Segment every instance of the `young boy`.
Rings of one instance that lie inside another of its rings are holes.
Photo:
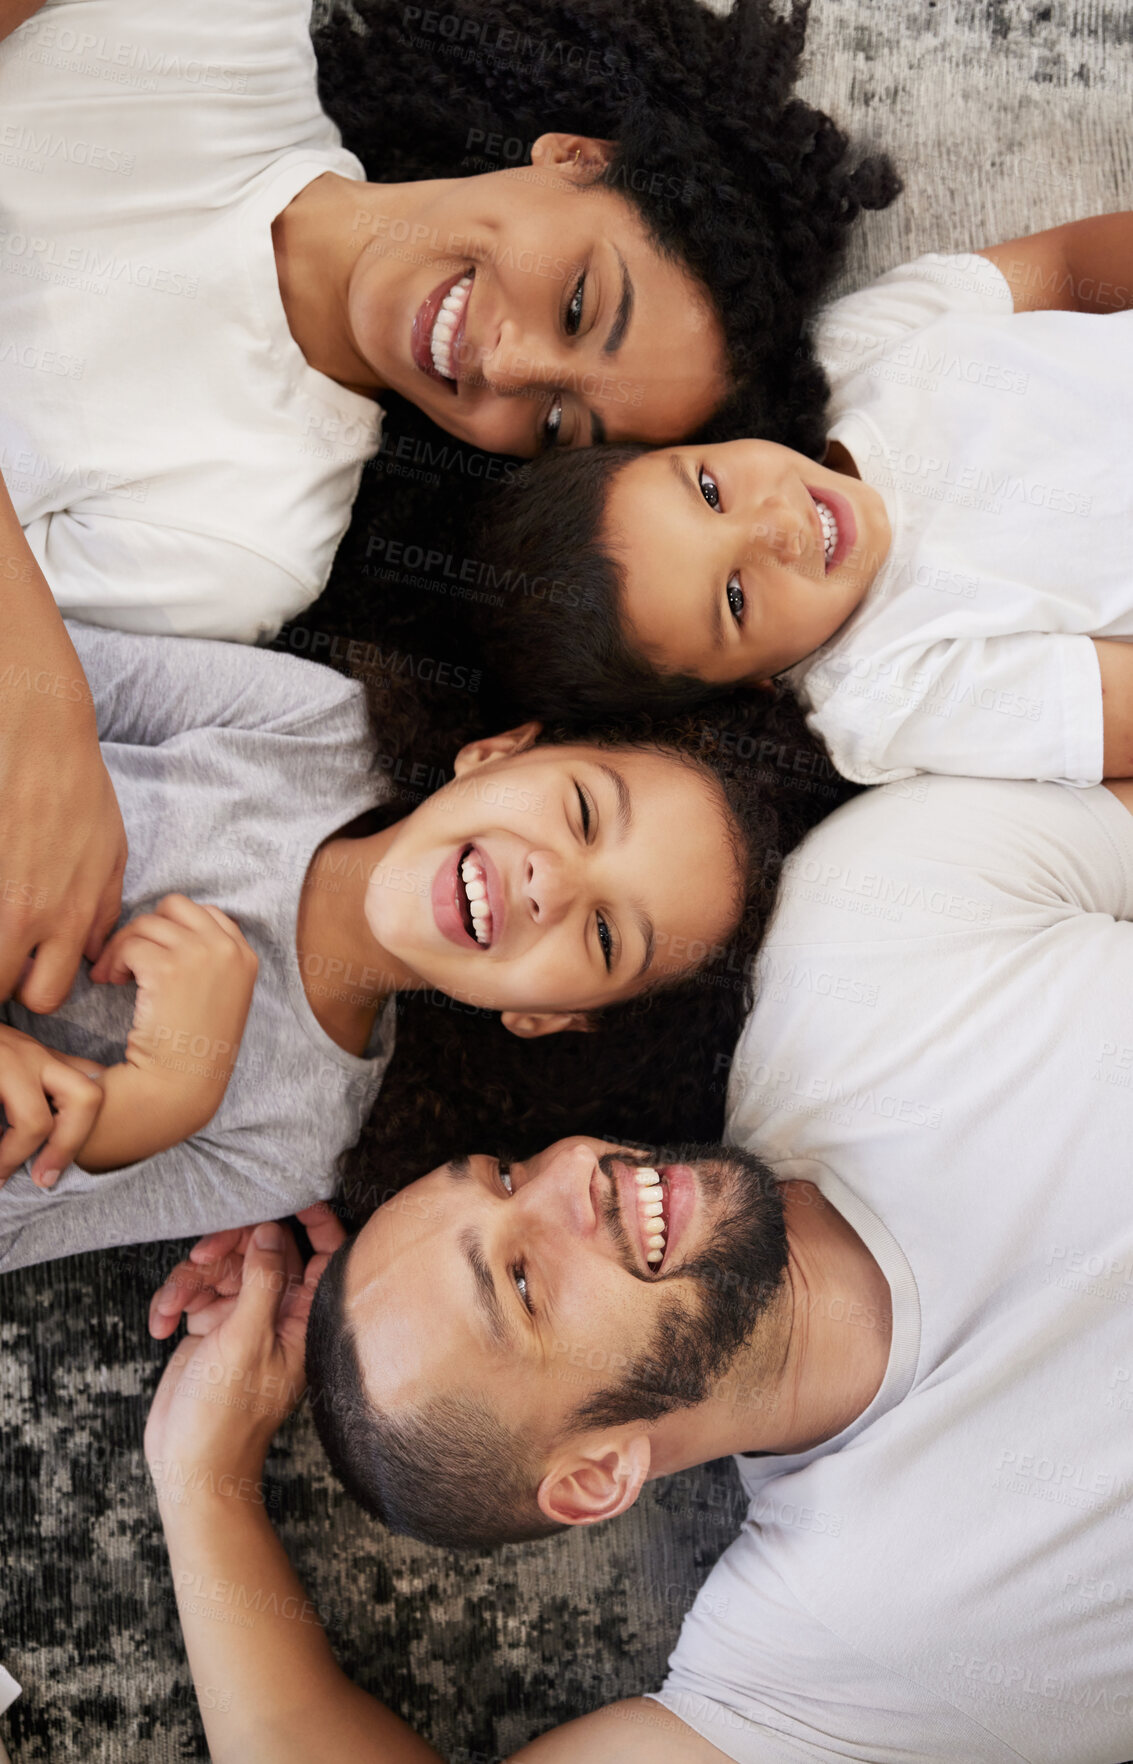
[[[1133,772],[1133,648],[1133,487],[1133,313],[1025,309],[1034,298],[1060,291],[1057,273],[1042,274],[1041,238],[976,256],[922,258],[830,308],[818,335],[832,388],[824,464],[764,440],[617,453],[601,466],[559,460],[515,495],[525,500],[523,546],[516,552],[517,517],[506,516],[502,561],[532,572],[536,505],[545,498],[547,543],[569,536],[558,565],[586,612],[569,636],[575,694],[693,700],[708,687],[785,677],[844,777],[869,785],[928,771],[1088,783]],[[1079,224],[1105,230],[1116,266],[1133,257],[1130,216]],[[1062,297],[1099,293],[1098,276],[1070,278]],[[1104,297],[1112,305],[1130,294],[1112,281]]]

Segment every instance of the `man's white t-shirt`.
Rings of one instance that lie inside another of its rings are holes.
[[[310,367],[289,332],[275,266],[270,223],[297,193],[325,171],[358,181],[365,173],[319,106],[305,0],[195,0],[179,5],[130,0],[55,0],[0,45],[0,471],[59,606],[86,621],[135,630],[262,640],[319,594],[349,518],[363,463],[377,447],[381,411]]]
[[[862,784],[879,784],[923,771],[1091,784],[1103,777],[1102,695],[1097,655],[1090,637],[1133,637],[1133,312],[1102,316],[1056,311],[1015,314],[1007,280],[986,258],[925,256],[828,308],[815,342],[833,387],[829,431],[884,500],[893,530],[892,548],[863,602],[829,641],[787,676],[840,773]]]
[[[1133,1757],[1133,922],[1133,818],[1104,787],[1076,792],[1049,784],[924,777],[859,796],[815,830],[792,857],[758,973],[758,999],[730,1072],[728,1138],[764,1155],[781,1177],[813,1179],[864,1238],[888,1278],[893,1298],[893,1346],[885,1382],[866,1414],[826,1446],[793,1457],[736,1459],[752,1500],[744,1528],[713,1571],[685,1623],[660,1700],[738,1764],[822,1761],[1110,1764]]]

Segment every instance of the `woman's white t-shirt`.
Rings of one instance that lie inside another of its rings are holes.
[[[1016,314],[1007,280],[986,258],[925,256],[827,309],[815,340],[833,388],[830,430],[885,501],[893,532],[892,548],[860,607],[826,645],[792,669],[789,678],[840,773],[864,785],[896,780],[922,771],[1091,784],[1102,779],[1103,729],[1100,672],[1092,637],[1133,637],[1133,312],[1101,317],[1053,310]]]
[[[358,489],[362,464],[376,450],[382,414],[376,405],[311,368],[289,332],[270,239],[272,220],[310,181],[328,171],[358,181],[365,173],[319,105],[307,5],[301,0],[195,0],[179,6],[130,0],[55,0],[0,45],[0,468],[36,556],[62,609],[85,620],[130,630],[263,640],[323,588]]]

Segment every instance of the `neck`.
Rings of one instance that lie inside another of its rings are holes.
[[[654,1431],[651,1475],[664,1475],[727,1455],[746,1452],[785,1454],[804,1451],[836,1436],[866,1409],[880,1387],[888,1363],[892,1332],[891,1293],[882,1270],[858,1234],[812,1183],[792,1181],[782,1185],[788,1235],[788,1265],[783,1285],[755,1333],[703,1405],[665,1417]]]
[[[326,172],[306,186],[273,221],[272,237],[281,297],[290,331],[310,366],[361,395],[373,396],[385,389],[373,367],[354,346],[349,311],[351,281],[364,252],[381,252],[392,223],[411,219],[417,211],[422,186],[363,184]]]
[[[296,943],[305,995],[318,1021],[335,1042],[347,1050],[361,1055],[369,1039],[378,1011],[390,993],[418,986],[419,977],[386,951],[370,931],[365,912],[367,889],[374,870],[381,862],[400,824],[363,839],[341,834],[326,841],[311,860],[301,894]]]

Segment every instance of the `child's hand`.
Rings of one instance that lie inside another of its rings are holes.
[[[208,1123],[220,1104],[234,1068],[256,978],[258,959],[233,920],[214,906],[197,904],[178,893],[164,897],[154,912],[141,915],[115,933],[90,972],[93,981],[121,985],[133,979],[138,987],[133,1022],[127,1041],[126,1064],[165,1080],[178,1103],[180,1136],[185,1138]]]
[[[31,1169],[32,1179],[45,1189],[53,1186],[60,1172],[74,1160],[96,1124],[104,1098],[100,1083],[67,1059],[10,1026],[0,1025],[0,1098],[8,1125],[0,1140],[0,1187],[40,1147]]]

